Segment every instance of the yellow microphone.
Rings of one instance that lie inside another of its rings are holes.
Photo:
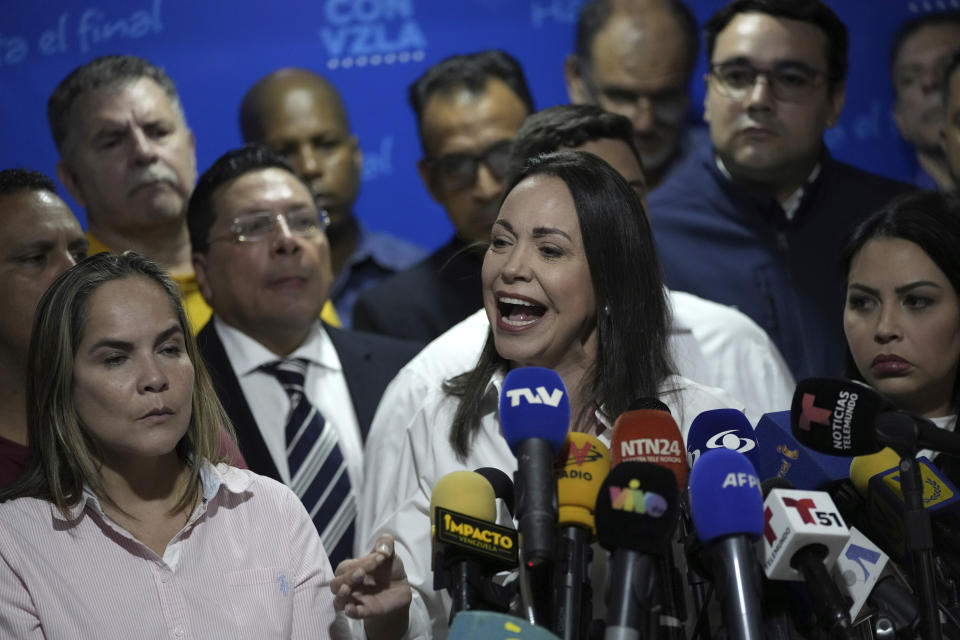
[[[554,464],[557,478],[558,516],[559,534],[556,538],[557,549],[554,582],[555,588],[554,629],[561,638],[587,637],[590,620],[583,612],[592,610],[591,593],[589,587],[589,544],[596,531],[594,515],[598,494],[610,470],[610,454],[608,448],[595,437],[584,433],[569,432]]]
[[[868,494],[868,487],[870,479],[876,475],[898,466],[900,462],[900,456],[893,449],[886,447],[878,452],[867,455],[857,456],[851,461],[849,473],[851,481],[859,494],[865,498]]]
[[[608,448],[596,437],[584,433],[570,432],[560,450],[555,467],[558,486],[558,526],[581,526],[590,530],[591,534],[595,533],[594,510],[598,493],[609,472],[610,466],[610,454]]]

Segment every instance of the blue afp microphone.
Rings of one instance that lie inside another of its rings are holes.
[[[522,558],[530,567],[552,558],[554,545],[553,534],[558,515],[557,490],[553,467],[554,461],[565,440],[569,428],[570,412],[569,398],[560,376],[553,370],[537,367],[511,369],[504,380],[499,405],[499,414],[503,435],[517,459],[515,486]]]
[[[691,513],[695,528],[705,551],[711,560],[712,581],[721,600],[724,621],[729,640],[762,640],[764,636],[761,604],[761,575],[753,544],[761,535],[764,528],[763,501],[759,480],[751,463],[743,454],[723,448],[708,451],[700,456],[689,477],[689,492]]]
[[[697,459],[708,450],[725,448],[744,454],[755,467],[757,465],[758,443],[752,426],[746,416],[739,410],[726,408],[703,411],[693,420],[688,431],[686,443],[689,466],[692,468]]]

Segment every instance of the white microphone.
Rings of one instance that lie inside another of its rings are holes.
[[[850,536],[849,530],[827,492],[786,489],[771,489],[764,502],[764,531],[761,549],[761,562],[767,577],[774,580],[804,581],[808,584],[821,627],[840,636],[849,635],[852,625],[846,602],[837,585],[828,572],[835,564]]]

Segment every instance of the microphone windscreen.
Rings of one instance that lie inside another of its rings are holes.
[[[577,432],[569,432],[558,456],[556,464],[558,505],[558,525],[576,525],[585,527],[595,532],[594,511],[599,490],[610,469],[609,450],[599,439],[588,434]]]
[[[724,408],[702,411],[692,422],[687,434],[687,443],[688,461],[691,468],[699,456],[707,450],[723,448],[734,450],[745,455],[756,468],[757,462],[758,445],[753,427],[743,413],[737,409]]]
[[[900,456],[892,449],[888,447],[872,454],[854,457],[851,462],[849,469],[849,476],[853,485],[861,496],[867,497],[870,478],[898,466],[900,462]]]
[[[514,514],[515,499],[513,482],[507,474],[500,469],[493,467],[483,467],[475,470],[476,473],[484,477],[493,487],[496,498],[503,500],[511,516]]]
[[[495,492],[489,481],[480,474],[470,471],[455,471],[442,476],[436,483],[431,494],[430,510],[431,514],[431,523],[436,521],[435,507],[440,507],[478,519],[490,522],[496,522],[497,518],[495,498]]]
[[[557,636],[542,627],[533,625],[525,620],[501,613],[486,611],[469,610],[456,613],[449,631],[448,640],[498,640],[502,638],[521,638],[525,640],[560,640]]]
[[[797,488],[807,490],[822,490],[847,478],[851,458],[836,456],[818,452],[803,445],[793,434],[790,427],[791,415],[789,411],[764,414],[757,425],[755,433],[758,443],[758,462],[756,469],[760,478],[784,477],[790,480]]]
[[[686,487],[688,471],[683,440],[680,430],[676,422],[669,413],[658,410],[646,410],[626,411],[618,417],[614,425],[611,440],[611,465],[615,467],[625,461],[647,462],[660,465],[669,469],[674,473],[678,487]]]
[[[607,550],[626,549],[648,554],[657,554],[663,551],[677,525],[679,504],[678,489],[675,477],[671,471],[656,464],[628,461],[613,467],[600,489],[595,510],[596,528],[599,543]]]
[[[570,417],[569,397],[560,376],[553,370],[540,367],[524,367],[510,370],[504,380],[499,405],[499,411],[502,433],[512,451],[516,454],[519,444],[530,439],[541,439],[549,442],[555,455],[560,450],[569,429]]]
[[[729,535],[746,535],[756,539],[762,534],[764,525],[763,508],[763,498],[758,477],[748,458],[742,454],[732,450],[723,448],[709,450],[700,457],[690,474],[689,495],[691,514],[698,537],[705,543]]]
[[[849,456],[866,455],[882,449],[875,436],[875,421],[879,414],[893,409],[892,404],[868,385],[849,380],[826,378],[812,378],[799,382],[796,388],[791,408],[791,429],[794,436],[807,447],[830,455]]]
[[[642,410],[646,409],[663,411],[670,413],[669,407],[659,399],[655,398],[642,397],[634,400],[627,409],[627,411]]]

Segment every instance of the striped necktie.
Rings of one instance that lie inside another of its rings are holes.
[[[355,517],[357,512],[356,497],[352,490],[345,461],[337,441],[336,429],[331,425],[327,426],[323,417],[309,401],[304,392],[304,383],[308,362],[303,359],[292,359],[265,364],[260,368],[277,378],[290,399],[290,409],[285,430],[291,488],[302,501],[320,534],[323,545],[334,568],[343,560],[352,556]]]

